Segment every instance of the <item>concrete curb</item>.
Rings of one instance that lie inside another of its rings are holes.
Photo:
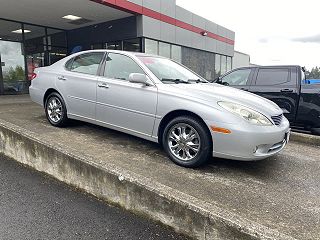
[[[113,204],[119,205],[124,208],[133,212],[144,215],[169,226],[182,233],[194,238],[204,240],[219,239],[223,240],[236,239],[271,239],[292,240],[295,239],[291,237],[257,223],[241,217],[218,207],[210,203],[205,202],[147,178],[142,177],[137,174],[121,169],[116,166],[111,164],[103,168],[88,158],[89,157],[79,156],[70,149],[65,146],[60,146],[54,145],[37,138],[33,133],[4,121],[0,120],[0,152],[9,157],[14,159],[39,171],[44,172],[63,182],[85,191],[101,199]]]
[[[307,144],[311,145],[315,145],[320,146],[320,136],[310,135],[312,134],[306,134],[302,133],[292,132],[290,138],[291,141]]]

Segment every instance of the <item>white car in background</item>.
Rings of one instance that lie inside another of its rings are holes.
[[[45,112],[49,122],[53,125],[59,127],[65,126],[68,119],[75,119],[103,126],[133,135],[162,144],[170,159],[177,164],[186,167],[195,167],[205,163],[211,156],[239,160],[257,160],[266,158],[279,152],[284,148],[288,141],[290,130],[288,120],[284,117],[281,109],[271,101],[250,93],[228,87],[210,83],[185,67],[173,61],[166,58],[137,53],[107,50],[93,50],[74,54],[63,59],[48,67],[36,69],[30,88],[30,94],[33,101],[44,106]]]

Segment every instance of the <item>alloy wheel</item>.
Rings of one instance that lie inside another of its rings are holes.
[[[55,123],[59,122],[62,118],[63,111],[63,107],[61,101],[56,97],[52,97],[48,100],[47,107],[47,112],[49,117],[51,121]]]
[[[179,123],[175,125],[169,130],[167,139],[169,148],[171,153],[177,158],[180,160],[185,161],[190,161],[194,159],[198,154],[200,150],[201,144],[201,142],[200,137],[198,133],[193,127],[188,124],[183,123]]]

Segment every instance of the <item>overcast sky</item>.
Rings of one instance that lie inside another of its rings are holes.
[[[23,67],[24,69],[24,59],[21,50],[21,44],[16,42],[14,42],[0,41],[0,47],[1,61],[4,62],[5,62],[5,67],[3,67],[3,72],[8,71],[11,66],[14,68],[18,65]]]
[[[268,1],[254,0],[177,0],[177,4],[193,12],[214,22],[234,31],[236,35],[235,46],[235,50],[249,54],[251,57],[251,62],[257,64],[262,65],[297,64],[310,68],[316,66],[320,66],[320,0],[306,0],[302,1],[292,0],[268,0]]]

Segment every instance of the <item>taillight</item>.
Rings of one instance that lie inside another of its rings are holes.
[[[37,76],[37,74],[36,73],[32,73],[30,77],[30,81],[36,78]]]

